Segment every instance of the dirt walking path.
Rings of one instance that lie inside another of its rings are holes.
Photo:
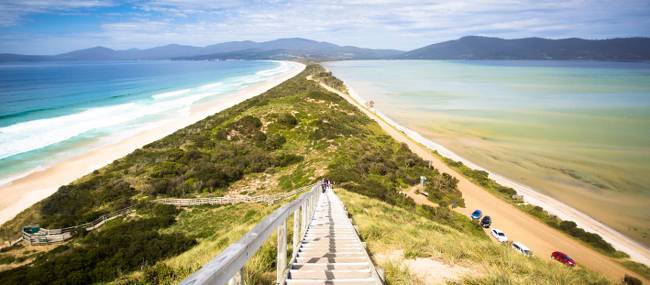
[[[625,274],[631,275],[643,280],[644,284],[649,284],[650,280],[646,279],[622,266],[619,262],[596,251],[576,240],[536,219],[486,191],[479,186],[474,184],[465,177],[448,166],[433,154],[431,150],[409,138],[406,134],[396,129],[366,107],[357,102],[354,98],[320,82],[321,87],[342,97],[355,106],[365,114],[379,124],[383,130],[400,143],[405,143],[415,153],[424,159],[432,161],[433,166],[442,172],[450,174],[459,180],[458,187],[462,194],[467,208],[458,208],[454,210],[469,216],[474,209],[481,209],[483,213],[492,217],[492,226],[503,230],[511,240],[520,242],[526,245],[540,258],[549,258],[552,252],[558,250],[566,253],[576,260],[577,264],[597,272],[617,283],[621,281]]]
[[[416,204],[421,205],[425,205],[433,207],[437,207],[439,205],[437,205],[430,200],[424,195],[418,192],[423,187],[419,184],[417,185],[404,190],[404,192],[406,195],[414,200]]]

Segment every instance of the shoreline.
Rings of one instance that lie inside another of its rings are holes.
[[[430,160],[433,166],[441,172],[449,174],[458,179],[458,188],[461,192],[465,201],[465,208],[454,208],[456,212],[468,216],[472,213],[473,209],[482,209],[487,214],[493,217],[493,227],[499,228],[505,231],[511,240],[522,242],[532,249],[534,255],[544,259],[549,257],[552,252],[559,250],[566,253],[577,261],[578,265],[588,268],[601,274],[614,282],[620,282],[624,275],[630,275],[640,279],[647,284],[650,280],[627,268],[618,260],[600,253],[591,247],[546,224],[538,219],[520,210],[513,205],[487,191],[444,163],[440,157],[427,147],[417,142],[412,138],[392,125],[348,94],[343,93],[324,84],[320,83],[323,88],[342,97],[374,121],[389,135],[398,142],[406,144],[410,150],[425,160]],[[488,230],[484,230],[487,236],[489,236]]]
[[[39,169],[6,184],[0,185],[0,225],[12,219],[19,213],[55,193],[60,186],[68,184],[79,178],[120,158],[145,145],[160,139],[182,128],[199,121],[209,116],[233,106],[243,101],[263,93],[300,73],[306,66],[301,63],[286,61],[291,67],[289,71],[282,73],[267,81],[256,83],[237,91],[226,94],[222,97],[191,108],[188,115],[181,118],[168,119],[158,122],[156,127],[146,129],[121,140],[96,148],[84,153],[62,161],[44,169]]]
[[[541,193],[528,186],[521,184],[478,165],[466,159],[440,144],[426,138],[417,132],[401,125],[375,108],[368,109],[397,130],[403,133],[415,142],[449,159],[462,162],[466,166],[474,170],[479,170],[487,172],[489,178],[504,186],[512,188],[516,191],[518,195],[521,195],[526,203],[541,207],[551,214],[558,216],[561,220],[573,221],[580,227],[589,232],[596,233],[618,250],[622,251],[629,255],[631,259],[650,266],[650,249],[642,244],[630,238],[586,214],[556,199]],[[365,106],[365,100],[356,93],[348,86],[350,97],[357,101],[361,105]]]

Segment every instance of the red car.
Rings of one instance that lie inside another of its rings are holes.
[[[570,267],[574,267],[576,264],[574,260],[564,253],[563,253],[559,251],[556,251],[552,253],[551,258],[552,258]]]

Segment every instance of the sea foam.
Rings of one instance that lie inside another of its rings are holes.
[[[161,93],[151,96],[155,99],[162,99],[166,98],[179,96],[187,93],[191,91],[191,89],[181,89],[183,90],[179,90]]]

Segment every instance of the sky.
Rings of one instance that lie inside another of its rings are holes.
[[[187,45],[202,46],[233,40],[250,40],[261,41],[292,37],[299,37],[345,45],[374,48],[389,48],[407,50],[468,35],[492,36],[506,38],[536,37],[555,38],[579,37],[590,39],[641,36],[650,36],[650,0],[562,0],[540,1],[535,0],[469,1],[351,0],[347,1],[319,0],[286,1],[184,0],[15,0],[0,0],[0,53],[41,54],[55,54],[88,47],[103,46],[115,49],[146,48],[174,43]]]

